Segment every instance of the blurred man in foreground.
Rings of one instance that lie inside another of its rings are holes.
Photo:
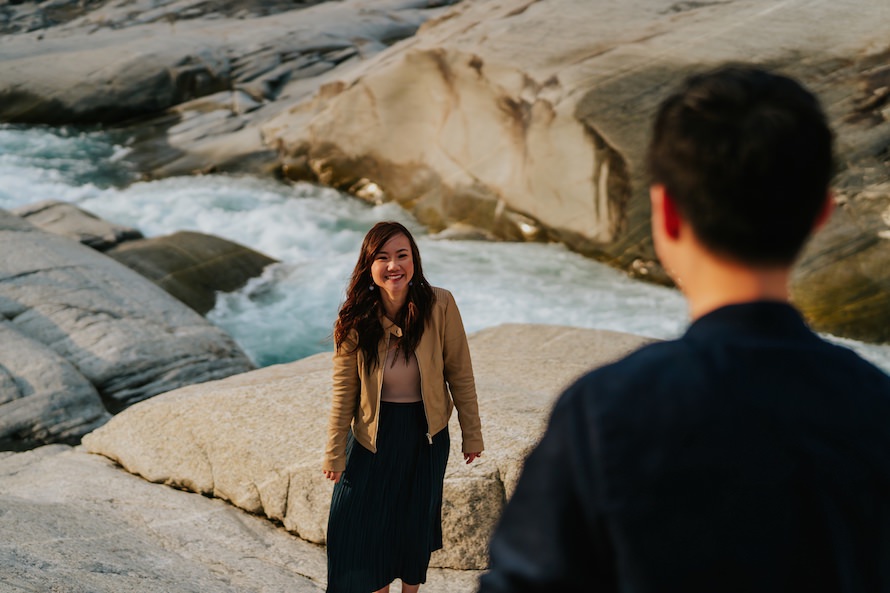
[[[809,235],[827,220],[831,211],[832,135],[818,101],[795,81],[753,67],[736,66],[693,77],[658,109],[649,152],[653,239],[659,259],[688,300],[692,323],[682,338],[652,345],[580,379],[558,399],[543,439],[530,456],[491,542],[491,569],[480,581],[481,593],[590,591],[597,592],[890,592],[890,377],[850,351],[825,342],[812,332],[787,300],[791,266]]]

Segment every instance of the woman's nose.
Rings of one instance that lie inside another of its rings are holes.
[[[387,264],[387,269],[390,270],[396,269],[398,266],[397,262],[394,260],[390,260]]]

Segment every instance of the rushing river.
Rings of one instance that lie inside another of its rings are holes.
[[[677,291],[631,280],[622,273],[571,252],[557,245],[438,240],[395,204],[369,205],[330,189],[306,184],[286,184],[270,179],[214,175],[172,178],[148,182],[136,181],[121,160],[127,152],[105,133],[61,129],[0,126],[0,208],[9,209],[49,198],[72,202],[106,219],[140,229],[148,237],[185,229],[217,235],[253,248],[281,261],[237,293],[221,295],[208,319],[227,330],[260,366],[290,361],[331,349],[331,329],[364,234],[377,220],[397,219],[416,233],[428,280],[453,291],[469,332],[504,323],[544,323],[623,331],[658,338],[679,336],[687,322],[684,302]],[[877,346],[842,340],[865,356],[890,371],[890,346]]]

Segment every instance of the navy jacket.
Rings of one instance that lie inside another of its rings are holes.
[[[587,591],[649,593],[890,592],[890,377],[849,350],[825,342],[808,329],[795,309],[783,303],[762,302],[725,307],[696,320],[681,339],[650,345],[616,363],[591,372],[567,390],[557,402],[543,439],[530,456],[491,542],[491,569],[480,580],[481,593]]]

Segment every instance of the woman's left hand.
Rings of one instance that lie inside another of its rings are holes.
[[[476,452],[468,453],[464,452],[463,454],[466,464],[470,464],[471,463],[477,458],[481,457],[482,453],[480,452]]]

